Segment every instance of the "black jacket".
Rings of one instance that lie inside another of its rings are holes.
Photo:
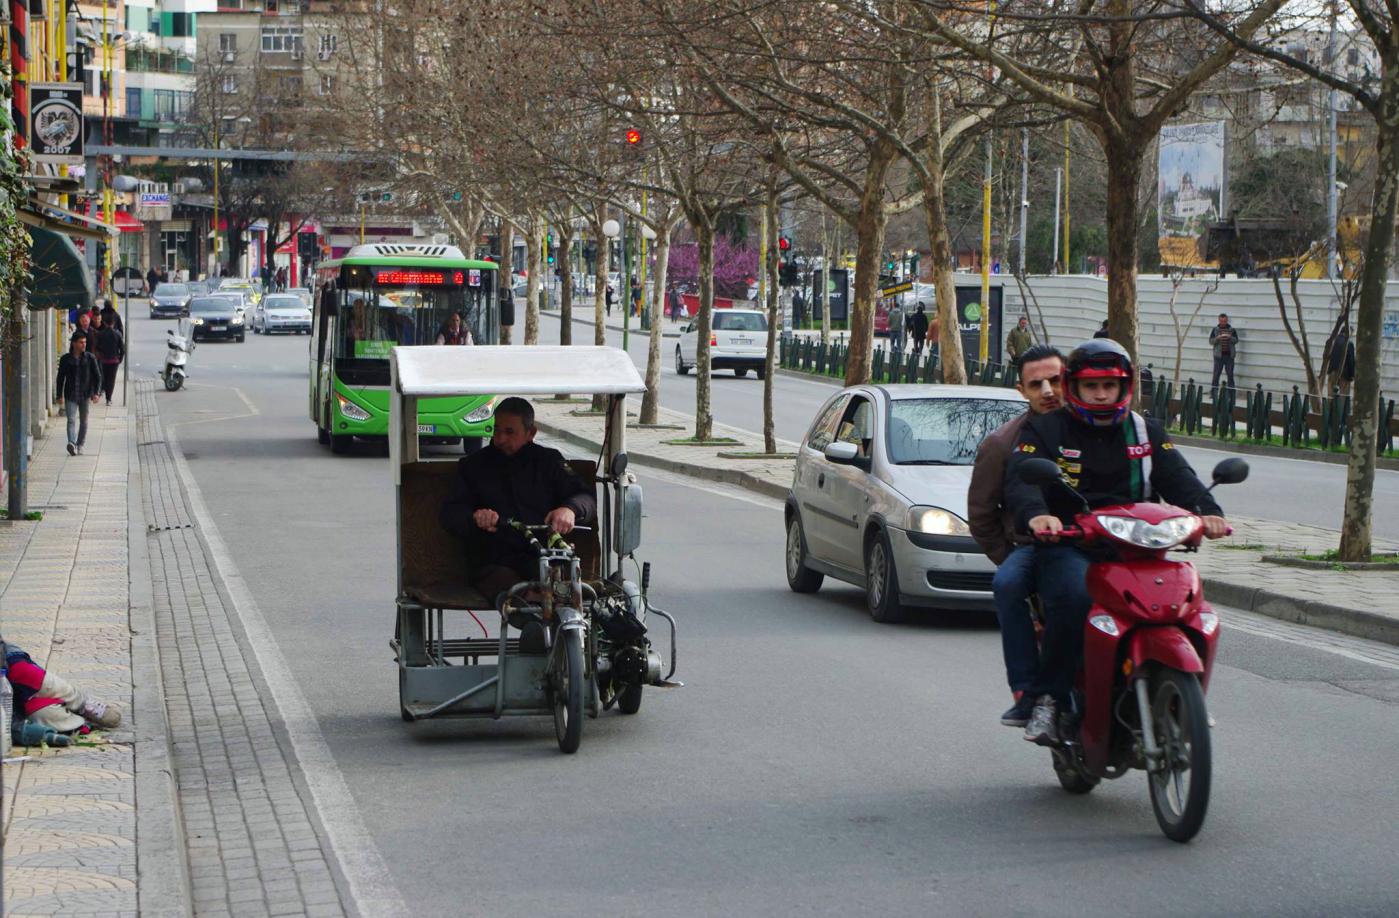
[[[506,520],[515,519],[527,524],[541,525],[549,511],[561,506],[573,509],[578,525],[591,525],[596,517],[596,503],[591,485],[582,481],[567,465],[561,453],[530,442],[512,457],[507,457],[491,444],[458,461],[458,489],[444,504],[440,517],[443,527],[468,542],[478,567],[486,563],[502,564],[524,572],[529,570],[537,556],[523,536],[503,525]],[[494,534],[478,530],[471,518],[476,509],[494,509],[502,518]]]
[[[120,362],[124,355],[124,341],[119,331],[113,327],[105,324],[96,333],[96,352],[101,363],[115,363]]]
[[[101,371],[96,359],[93,355],[85,351],[75,359],[71,351],[62,355],[59,360],[55,388],[56,393],[66,400],[77,402],[90,398],[99,392],[101,382]]]
[[[1018,468],[1029,458],[1047,458],[1059,464],[1071,484],[1093,508],[1142,500],[1129,452],[1129,433],[1135,441],[1134,419],[1108,427],[1094,427],[1075,419],[1066,408],[1029,418],[1021,429],[1006,472],[1005,499],[1019,531],[1028,531],[1028,521],[1038,515],[1052,514],[1068,525],[1081,507],[1066,489],[1055,486],[1041,488],[1021,481]],[[1207,515],[1223,515],[1220,508],[1157,421],[1146,420],[1149,443],[1151,498]],[[1143,447],[1131,447],[1140,453]]]
[[[929,324],[929,320],[926,312],[915,312],[910,318],[911,326],[915,341],[922,341],[926,335]]]

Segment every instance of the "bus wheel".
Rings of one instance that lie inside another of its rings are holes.
[[[325,445],[330,442],[330,435],[328,431],[318,425],[317,426],[317,435],[318,443]]]
[[[332,433],[329,437],[332,454],[344,454],[349,452],[353,439],[353,435],[336,435]]]
[[[462,437],[463,452],[469,455],[481,449],[484,444],[484,437]]]

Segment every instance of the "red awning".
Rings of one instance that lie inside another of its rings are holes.
[[[127,212],[115,211],[114,216],[113,224],[119,228],[121,232],[144,232],[144,227],[143,223]]]

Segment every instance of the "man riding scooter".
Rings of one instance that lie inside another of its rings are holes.
[[[1130,411],[1134,372],[1129,354],[1112,339],[1093,339],[1078,346],[1068,356],[1063,379],[1064,408],[1025,421],[1006,471],[1005,499],[1020,531],[1027,531],[1040,541],[1035,550],[1036,582],[1045,618],[1039,670],[1026,694],[1035,699],[1024,738],[1049,747],[1059,743],[1058,712],[1067,709],[1082,650],[1083,630],[1091,602],[1086,581],[1091,554],[1076,545],[1058,544],[1058,534],[1082,508],[1077,497],[1065,488],[1041,488],[1021,480],[1019,465],[1031,458],[1046,458],[1058,464],[1066,481],[1092,508],[1158,499],[1201,514],[1206,538],[1217,539],[1229,533],[1221,509],[1157,422]]]

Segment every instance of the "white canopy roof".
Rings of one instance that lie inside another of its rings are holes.
[[[602,346],[415,346],[392,348],[391,357],[394,390],[397,394],[420,397],[463,395],[629,394],[645,392],[645,386],[629,356],[618,348]]]

